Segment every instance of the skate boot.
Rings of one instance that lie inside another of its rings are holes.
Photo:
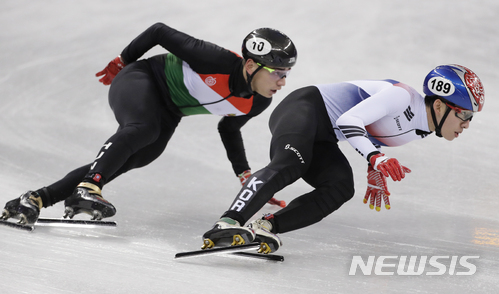
[[[43,206],[41,198],[36,192],[32,191],[27,191],[17,198],[7,202],[0,218],[0,219],[7,220],[8,218],[12,218],[19,219],[18,223],[23,225],[34,224],[37,220],[40,214],[40,210]]]
[[[101,194],[101,189],[96,185],[91,183],[81,182],[77,187],[71,196],[65,200],[65,209],[64,218],[73,218],[75,214],[84,213],[91,215],[93,220],[98,220],[115,215],[116,211],[115,207],[109,202],[104,199]]]
[[[266,254],[277,251],[282,244],[280,238],[275,234],[271,232],[273,226],[271,222],[265,218],[255,220],[251,222],[248,226],[250,228],[254,231],[256,236],[255,241],[260,243],[260,247],[258,252]]]
[[[241,245],[253,242],[255,235],[253,231],[249,228],[240,226],[239,222],[227,217],[224,217],[215,223],[214,227],[203,235],[203,244],[202,249],[213,248],[215,245],[220,246],[237,245]]]

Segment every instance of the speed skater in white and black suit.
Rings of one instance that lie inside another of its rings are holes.
[[[254,173],[242,188],[228,209],[214,227],[203,235],[203,249],[226,243],[239,244],[255,241],[261,242],[260,252],[267,253],[275,251],[282,245],[277,234],[300,229],[318,222],[339,208],[354,196],[354,184],[352,170],[348,161],[338,147],[338,140],[347,140],[368,162],[368,185],[364,203],[368,203],[379,212],[383,198],[386,209],[390,208],[386,178],[390,177],[395,181],[401,181],[411,170],[381,152],[381,146],[395,147],[427,137],[431,132],[450,141],[458,137],[469,125],[474,113],[481,111],[484,103],[483,87],[477,75],[467,68],[459,65],[443,65],[435,68],[427,75],[423,83],[424,97],[411,87],[396,80],[361,80],[304,87],[289,94],[273,111],[269,123],[272,135],[270,151],[271,161],[266,167]],[[243,226],[273,195],[300,178],[312,185],[313,190],[292,200],[286,207],[273,214],[269,214],[252,222],[247,227]]]

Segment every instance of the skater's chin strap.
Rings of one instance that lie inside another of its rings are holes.
[[[262,65],[258,65],[258,68],[251,74],[250,75],[248,71],[246,71],[247,81],[248,88],[252,90],[250,91],[254,94],[256,92],[252,89],[251,84],[252,80],[256,73],[261,70],[264,66]]]
[[[431,112],[433,123],[435,127],[435,132],[438,137],[442,137],[441,130],[442,127],[447,117],[451,110],[450,106],[449,108],[448,106],[447,109],[442,118],[439,125],[437,122],[436,115],[433,107],[431,107]]]

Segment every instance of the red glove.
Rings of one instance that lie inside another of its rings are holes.
[[[376,211],[380,211],[381,203],[381,199],[384,199],[385,207],[388,211],[390,208],[390,204],[388,196],[391,195],[387,188],[386,177],[380,172],[373,169],[370,164],[368,167],[368,175],[367,177],[368,181],[368,185],[367,189],[366,194],[363,201],[365,205],[371,197],[369,206],[371,210],[376,206]]]
[[[284,200],[278,200],[274,198],[271,198],[268,202],[269,204],[279,206],[283,208],[286,207],[286,204]]]
[[[400,164],[397,159],[393,158],[387,158],[384,154],[380,153],[370,157],[369,161],[374,170],[381,172],[385,177],[391,177],[395,181],[399,181],[405,177],[405,173],[410,173],[411,171],[410,169]]]
[[[239,178],[242,185],[244,185],[248,179],[252,174],[251,175],[251,170],[247,170],[242,173],[238,175]],[[285,207],[286,205],[285,201],[281,200],[278,200],[274,198],[271,199],[267,202],[272,205],[276,205],[281,207]]]
[[[244,185],[248,179],[251,175],[251,170],[247,170],[238,175],[238,177],[242,185]]]
[[[121,58],[120,54],[113,60],[101,71],[97,73],[96,72],[96,77],[103,76],[99,81],[100,82],[101,82],[105,85],[110,85],[115,76],[117,75],[119,71],[125,67],[125,64]]]

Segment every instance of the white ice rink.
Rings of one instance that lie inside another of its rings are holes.
[[[398,79],[421,90],[424,77],[432,68],[441,64],[456,63],[469,67],[478,74],[484,84],[486,101],[483,111],[474,117],[469,129],[451,143],[435,136],[401,147],[384,150],[414,171],[401,182],[388,182],[393,209],[374,212],[362,203],[366,185],[366,162],[346,143],[340,144],[355,170],[356,193],[353,199],[317,225],[281,235],[284,246],[277,252],[285,257],[283,264],[232,256],[217,256],[180,260],[173,260],[175,253],[200,248],[202,235],[230,205],[240,186],[232,171],[216,129],[219,116],[198,116],[184,118],[164,154],[151,165],[125,174],[105,187],[103,195],[118,208],[116,229],[37,228],[32,234],[0,226],[0,288],[3,293],[393,293],[497,293],[499,278],[498,156],[495,147],[498,141],[499,45],[499,2],[495,0],[434,0],[430,1],[264,0],[123,1],[1,0],[0,8],[0,206],[27,190],[51,184],[73,169],[93,160],[101,146],[118,126],[107,103],[107,87],[100,84],[94,76],[135,37],[152,24],[159,21],[192,35],[238,52],[245,35],[255,28],[267,26],[279,29],[291,37],[298,49],[299,59],[284,89],[275,95],[273,106],[242,129],[250,164],[254,172],[267,164],[270,135],[267,122],[272,109],[292,90],[306,85],[356,79]],[[399,275],[396,268],[402,257],[428,258],[422,275]],[[378,259],[378,270],[366,275],[358,268],[353,276],[349,273],[354,257]],[[275,197],[288,201],[310,190],[307,184],[300,181],[278,193]],[[42,217],[61,217],[64,206],[60,203],[41,212]],[[166,52],[161,48],[155,48],[145,56]],[[429,259],[439,257],[437,267]],[[275,211],[276,207],[266,206],[265,211]]]

